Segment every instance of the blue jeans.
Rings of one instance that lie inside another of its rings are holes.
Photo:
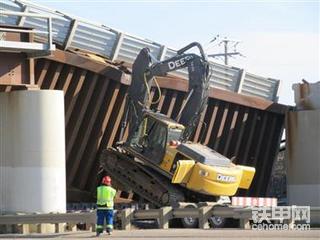
[[[96,228],[97,232],[102,233],[103,231],[104,221],[106,218],[107,232],[111,232],[113,228],[113,209],[97,209],[97,226]]]

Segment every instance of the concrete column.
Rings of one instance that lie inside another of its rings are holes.
[[[320,120],[320,110],[305,110],[301,111],[289,111],[286,118],[286,153],[287,175],[288,182],[287,189],[289,205],[310,206],[320,206],[320,174],[319,176],[320,168]],[[320,222],[319,218],[316,222]]]
[[[0,93],[0,174],[1,178],[0,185],[0,212],[37,212],[41,213],[58,212],[62,213],[66,211],[66,184],[65,161],[65,132],[64,109],[64,96],[62,91],[50,90],[33,90],[31,91],[17,91]]]

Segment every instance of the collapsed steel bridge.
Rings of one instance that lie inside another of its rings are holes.
[[[39,89],[54,89],[63,91],[65,99],[66,155],[68,198],[68,202],[79,201],[91,201],[96,185],[96,177],[99,166],[99,154],[103,149],[113,146],[119,139],[121,121],[124,107],[124,102],[131,79],[130,72],[131,60],[104,56],[97,52],[90,52],[86,49],[78,49],[72,48],[72,44],[68,47],[53,38],[57,49],[47,56],[43,52],[35,59],[26,57],[31,54],[21,50],[11,51],[0,49],[0,91],[7,92],[18,90]],[[266,196],[268,192],[268,185],[272,170],[274,160],[278,154],[284,123],[285,114],[287,107],[267,99],[236,93],[231,91],[247,93],[241,90],[246,83],[246,75],[244,70],[239,71],[239,75],[233,86],[243,87],[223,90],[219,84],[213,83],[210,89],[208,104],[200,120],[206,124],[199,125],[193,137],[194,141],[199,141],[230,158],[235,157],[235,163],[240,164],[254,166],[257,171],[251,188],[247,191],[241,191],[237,195],[256,196]],[[177,74],[157,78],[161,88],[160,101],[151,107],[173,118],[178,114],[179,110],[186,98],[187,83],[182,74]],[[39,33],[33,32],[33,26],[15,26],[2,23],[1,32],[6,32],[1,40],[23,42],[45,42],[39,38]],[[27,15],[16,17],[16,23],[27,23],[33,19]],[[19,1],[14,1],[20,8],[10,10],[20,11],[23,6],[28,10],[34,9],[34,5],[24,5]],[[276,95],[273,88],[268,88],[268,98],[274,101]],[[230,67],[223,66],[222,76],[227,77]],[[156,90],[152,89],[154,99],[158,98]],[[72,31],[66,37],[68,43],[72,35]],[[123,39],[117,46],[126,45]],[[107,31],[101,27],[96,31]],[[118,55],[124,50],[119,47]],[[53,20],[53,30],[55,30],[55,20]],[[257,85],[262,84],[256,79]],[[258,95],[253,91],[251,95]]]

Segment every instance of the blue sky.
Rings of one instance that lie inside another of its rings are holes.
[[[149,39],[175,48],[179,48],[193,41],[198,41],[207,47],[207,53],[216,53],[221,51],[220,47],[207,45],[208,41],[218,34],[222,37],[227,37],[241,41],[237,48],[247,57],[240,57],[230,60],[230,64],[247,69],[248,72],[282,80],[280,91],[280,102],[293,105],[293,93],[290,86],[295,82],[299,82],[303,78],[311,82],[315,82],[320,80],[319,72],[320,68],[319,55],[320,1],[210,1],[206,0],[192,1],[176,1],[162,0],[146,1],[140,0],[136,1],[124,0],[113,1],[103,0],[96,1],[92,0],[32,0],[36,2],[54,9],[100,23],[105,25],[140,37]]]

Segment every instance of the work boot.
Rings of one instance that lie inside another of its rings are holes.
[[[109,236],[110,235],[112,234],[112,229],[106,229],[106,230]]]

